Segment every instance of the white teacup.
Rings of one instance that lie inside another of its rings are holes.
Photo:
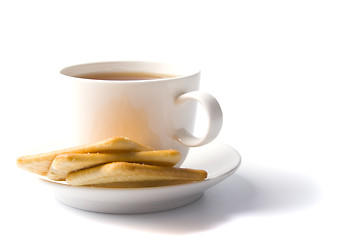
[[[78,144],[85,144],[108,138],[122,136],[130,138],[142,144],[147,145],[155,149],[175,149],[181,152],[182,158],[178,166],[184,161],[190,147],[200,146],[209,143],[218,135],[222,125],[222,111],[216,99],[211,95],[205,92],[199,91],[200,71],[191,66],[152,62],[120,61],[118,62],[103,62],[78,65],[68,67],[61,70],[61,82],[65,83],[71,91],[69,95],[72,107],[71,115],[73,124],[74,142]],[[160,74],[161,78],[138,80],[105,80],[98,76],[94,79],[89,79],[90,75],[100,72],[114,74],[147,73]],[[194,126],[196,114],[196,102],[201,103],[208,115],[207,132],[200,138],[194,137],[192,133]]]

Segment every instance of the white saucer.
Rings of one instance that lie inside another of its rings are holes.
[[[203,192],[231,175],[236,171],[240,164],[241,158],[238,152],[230,146],[223,143],[213,142],[204,146],[191,149],[185,161],[181,167],[193,168],[206,170],[208,173],[208,177],[205,181],[193,183],[170,186],[158,187],[122,189],[118,188],[100,188],[71,186],[63,182],[52,181],[47,178],[41,178],[41,182],[43,182],[53,190],[56,199],[63,203],[72,207],[84,210],[96,212],[129,214],[162,211],[182,206],[190,203],[202,196]]]

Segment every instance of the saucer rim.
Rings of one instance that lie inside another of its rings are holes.
[[[36,179],[46,185],[53,193],[56,200],[70,207],[91,212],[118,214],[140,214],[164,211],[184,206],[192,203],[204,195],[205,191],[221,182],[236,172],[241,163],[241,156],[238,151],[228,144],[217,141],[209,144],[215,144],[212,146],[207,146],[218,154],[212,157],[211,165],[206,169],[210,174],[211,178],[202,181],[191,183],[167,186],[140,188],[111,188],[84,186],[73,186],[51,180],[47,180],[46,177]],[[185,164],[184,168],[201,168],[207,162],[202,156],[203,153],[205,157],[207,148],[198,152],[194,152],[190,162],[195,165]],[[229,159],[230,163],[219,169],[217,167],[225,157]],[[197,158],[203,159],[199,164],[195,163]]]

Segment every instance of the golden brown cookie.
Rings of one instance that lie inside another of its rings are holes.
[[[109,183],[101,184],[85,185],[91,187],[110,188],[139,188],[154,187],[167,186],[184,184],[189,183],[196,182],[198,181],[180,180],[157,180],[153,181],[145,181],[125,182],[121,182]]]
[[[129,152],[115,153],[89,153],[85,154],[77,153],[62,154],[57,156],[53,161],[51,165],[47,174],[48,177],[53,180],[59,180],[57,181],[65,180],[68,174],[75,171],[95,166],[106,163],[115,162],[129,162],[172,167],[181,159],[181,155],[179,151],[175,150],[159,150],[157,151]]]
[[[203,170],[181,168],[157,166],[134,163],[120,162],[116,162],[112,163],[109,163],[95,167],[85,169],[70,173],[65,180],[71,185],[90,185],[97,184],[118,183],[135,182],[158,181],[172,181],[176,180],[199,181],[204,180],[207,176],[207,172]]]
[[[46,153],[32,155],[22,156],[17,159],[17,166],[24,169],[37,174],[41,175],[46,176],[50,166],[55,157],[61,154],[68,153],[85,153],[108,152],[126,152],[149,151],[154,150],[149,147],[142,145],[124,137],[118,137],[104,140],[94,143],[75,147],[58,150]]]

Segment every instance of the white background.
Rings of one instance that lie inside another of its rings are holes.
[[[263,1],[202,1],[196,0],[168,1],[146,0],[92,1],[38,1],[0,1],[0,42],[1,166],[1,215],[2,221],[0,239],[140,239],[167,239],[174,236],[184,239],[236,239],[359,239],[359,208],[360,114],[360,2],[341,0]],[[16,168],[15,159],[22,153],[53,140],[55,134],[61,134],[57,116],[62,116],[53,106],[54,99],[48,89],[62,67],[78,63],[127,59],[138,60],[178,60],[199,63],[202,69],[201,89],[212,93],[223,107],[224,125],[218,140],[229,144],[239,151],[243,158],[242,165],[234,175],[211,189],[198,201],[186,207],[161,213],[129,216],[98,214],[75,210],[59,203],[35,181],[36,177]]]

